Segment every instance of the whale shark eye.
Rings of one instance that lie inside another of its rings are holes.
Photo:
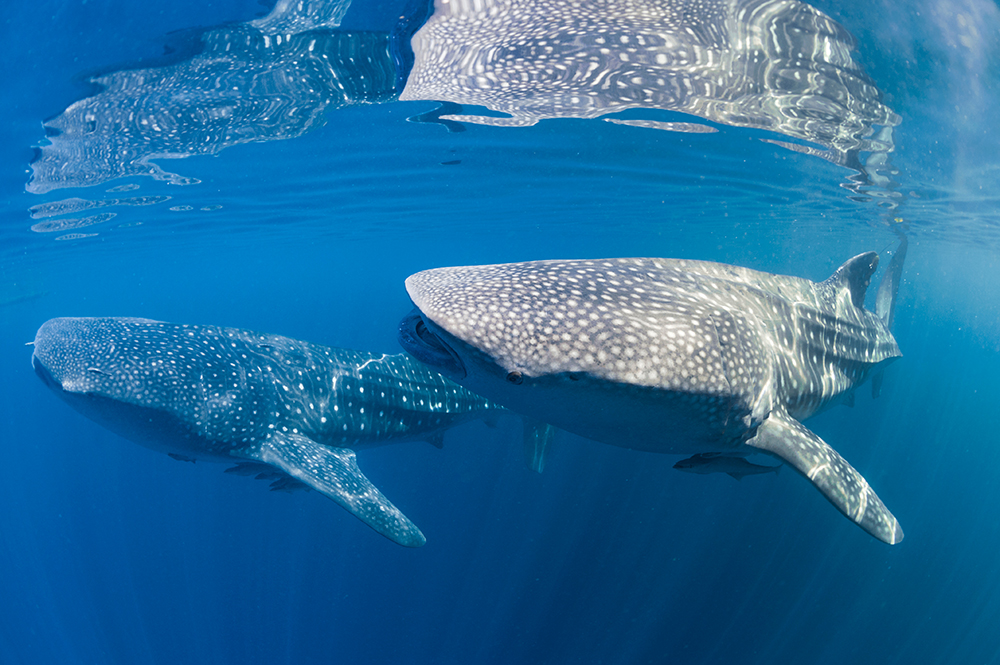
[[[523,381],[523,375],[517,371],[513,371],[507,374],[506,379],[509,382],[516,385],[520,385]]]

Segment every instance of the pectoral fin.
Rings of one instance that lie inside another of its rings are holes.
[[[895,517],[889,512],[862,476],[830,446],[796,420],[781,412],[772,412],[758,429],[755,437],[749,440],[747,444],[778,457],[809,479],[820,492],[846,516],[873,536],[889,544],[895,544],[903,540],[903,532]]]
[[[348,449],[326,447],[302,435],[274,434],[262,446],[261,461],[274,466],[296,479],[332,499],[376,531],[398,544],[409,547],[420,547],[427,541],[420,530],[391,503],[380,492],[359,470],[354,452]]]

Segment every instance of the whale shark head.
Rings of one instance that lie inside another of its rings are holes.
[[[232,410],[255,405],[261,391],[248,389],[251,381],[246,372],[232,364],[224,343],[217,335],[195,334],[193,328],[138,318],[58,318],[45,322],[36,333],[32,362],[35,372],[50,389],[82,414],[124,437],[155,449],[181,454],[196,449],[200,458],[225,457],[229,451],[207,449],[205,440],[234,441],[247,435],[246,425],[235,429],[224,415]]]
[[[658,362],[660,357],[683,351],[688,344],[702,349],[716,333],[704,319],[704,307],[655,290],[640,259],[606,261],[548,261],[432,269],[408,277],[405,287],[418,310],[407,318],[419,317],[422,333],[400,342],[420,359],[437,366],[462,365],[466,371],[499,374],[509,382],[565,373],[589,374],[610,381],[652,386],[712,390],[711,379],[684,375],[684,367],[673,369]],[[436,346],[446,351],[437,360],[431,350]],[[661,340],[661,350],[654,340]]]
[[[32,362],[33,368],[45,384],[65,397],[78,396],[98,396],[121,401],[134,401],[141,392],[136,384],[137,376],[132,369],[137,358],[129,359],[130,350],[122,336],[130,324],[147,324],[153,321],[142,319],[58,318],[45,322],[36,333]]]
[[[479,394],[561,428],[609,442],[630,438],[629,447],[648,448],[646,441],[662,440],[662,423],[677,422],[677,438],[699,451],[699,442],[734,428],[746,428],[744,395],[755,391],[771,370],[765,352],[739,341],[743,334],[736,322],[708,303],[660,286],[663,280],[683,279],[682,271],[663,271],[649,258],[584,261],[549,261],[432,269],[408,277],[406,288],[418,311],[404,320],[404,328],[420,333],[400,336],[401,345],[411,354]],[[726,360],[741,363],[740,372],[727,372]],[[682,418],[683,414],[698,414],[700,418]],[[733,348],[741,349],[738,358],[733,358]],[[455,377],[457,367],[465,376]]]

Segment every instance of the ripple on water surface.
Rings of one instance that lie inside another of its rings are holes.
[[[105,222],[117,216],[117,213],[110,212],[106,212],[80,218],[70,218],[53,220],[37,223],[32,226],[31,230],[37,233],[49,233],[86,227]]]
[[[88,210],[116,206],[147,206],[165,202],[173,197],[165,195],[149,196],[91,200],[79,198],[71,198],[52,202],[48,202],[33,206],[29,210],[30,218],[37,219],[46,218],[66,214],[71,214]]]

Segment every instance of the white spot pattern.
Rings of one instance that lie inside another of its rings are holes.
[[[157,423],[171,421],[173,429],[136,434],[143,444],[156,437],[160,446],[209,457],[254,456],[262,441],[276,428],[301,434],[326,445],[353,448],[429,438],[432,434],[500,408],[403,355],[384,355],[327,347],[257,332],[211,326],[189,326],[134,318],[52,319],[41,327],[36,337],[34,359],[68,395],[82,399],[105,398],[118,403],[139,406],[156,414]],[[121,428],[138,430],[139,424],[125,422],[133,412],[121,409]]]
[[[746,443],[782,458],[807,476],[844,514],[887,543],[903,538],[897,523],[861,476],[836,452],[797,422],[846,396],[878,365],[901,355],[895,341],[882,320],[863,308],[864,294],[878,257],[870,252],[850,259],[829,280],[819,283],[716,263],[652,258],[535,262],[427,270],[407,278],[406,288],[429,328],[460,357],[479,392],[560,428],[612,444],[668,452],[727,452]],[[636,441],[635,430],[660,440]],[[544,403],[530,397],[532,389],[548,398]]]

